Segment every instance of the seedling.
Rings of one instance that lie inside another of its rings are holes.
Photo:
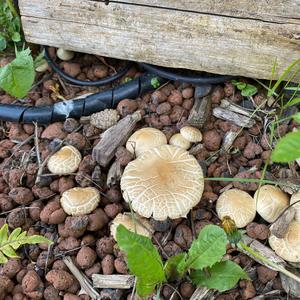
[[[242,91],[241,92],[241,95],[245,97],[249,97],[255,95],[257,93],[257,89],[254,85],[248,84],[244,82],[242,82],[235,80],[231,80],[232,84],[236,86],[238,90]]]

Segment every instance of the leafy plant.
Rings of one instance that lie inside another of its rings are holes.
[[[32,85],[34,81],[35,75],[34,64],[30,49],[29,48],[18,52],[16,49],[16,58],[10,63],[0,69],[0,87],[8,93],[13,96],[18,97],[22,97],[26,96]]]
[[[151,83],[152,87],[156,89],[157,88],[160,86],[160,83],[157,77],[155,77],[151,79]]]
[[[10,235],[9,234],[8,230],[8,226],[9,225],[5,224],[1,227],[0,232],[0,264],[3,264],[7,262],[9,257],[10,258],[18,258],[18,256],[16,252],[15,251],[23,245],[28,244],[32,244],[45,243],[52,244],[53,242],[42,236],[36,235],[34,235],[28,236],[26,231],[22,232],[22,228],[17,228],[12,231]]]
[[[149,295],[158,287],[164,283],[179,280],[190,274],[190,278],[194,284],[204,286],[222,291],[230,289],[237,283],[240,278],[249,279],[248,275],[242,270],[240,266],[230,261],[221,261],[226,251],[226,246],[228,242],[225,231],[221,228],[215,225],[208,225],[202,229],[197,239],[193,241],[192,245],[187,253],[183,252],[175,256],[169,257],[164,264],[157,250],[149,238],[139,235],[128,230],[123,225],[119,225],[117,229],[117,242],[121,250],[125,252],[127,256],[127,262],[129,270],[137,277],[137,293],[142,297]]]
[[[256,94],[258,90],[257,89],[254,85],[248,84],[244,82],[242,82],[235,80],[231,80],[232,84],[236,86],[238,90],[242,91],[241,92],[241,95],[245,97],[250,96],[252,96]]]

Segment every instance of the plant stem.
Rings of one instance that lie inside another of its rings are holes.
[[[250,254],[258,260],[272,267],[278,271],[293,279],[299,283],[300,283],[300,278],[294,274],[283,267],[271,261],[257,252],[253,250],[253,249],[242,242],[239,242],[237,245],[238,248],[242,248],[242,249]]]
[[[6,2],[8,6],[14,17],[19,17],[17,10],[15,8],[14,4],[12,0],[6,0]]]

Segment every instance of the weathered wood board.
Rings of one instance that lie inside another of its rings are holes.
[[[264,0],[260,1],[250,0],[225,0],[221,1],[207,0],[131,0],[121,1],[115,0],[107,5],[101,1],[75,0],[19,0],[22,21],[26,39],[30,42],[66,48],[72,50],[137,61],[141,61],[169,67],[184,68],[212,72],[212,73],[238,75],[259,78],[270,78],[275,59],[278,65],[275,77],[279,76],[288,65],[300,57],[300,0]]]

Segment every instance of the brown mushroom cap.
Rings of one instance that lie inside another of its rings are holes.
[[[219,218],[221,219],[228,216],[233,220],[238,228],[242,228],[254,220],[256,213],[256,209],[255,200],[247,192],[237,189],[231,189],[222,193],[219,197],[216,204],[216,210]]]
[[[131,204],[132,208],[140,215],[148,218],[152,216],[156,220],[166,220],[168,217],[172,219],[186,216],[189,211],[193,207],[200,201],[204,187],[204,182],[202,169],[195,158],[183,149],[169,145],[164,145],[148,151],[127,165],[121,179],[121,188],[123,192],[124,199]]]
[[[300,223],[300,191],[296,192],[298,193],[294,193],[291,197],[290,201],[290,205],[294,204],[293,206],[296,212],[295,215],[295,220]],[[298,202],[295,204],[293,203]]]
[[[179,147],[186,150],[190,148],[191,147],[191,143],[187,140],[179,133],[175,134],[170,138],[169,143],[171,145]]]
[[[202,140],[202,135],[199,129],[195,127],[189,126],[185,126],[180,129],[180,133],[184,138],[190,142],[194,143],[199,142]]]
[[[265,220],[270,223],[275,221],[283,211],[289,205],[289,201],[288,197],[285,193],[281,191],[281,189],[272,185],[265,185],[255,192],[254,198],[256,201],[256,209],[259,215]]]
[[[124,214],[119,213],[115,218],[112,223],[110,227],[110,231],[112,236],[116,241],[116,236],[117,228],[120,224],[124,225],[126,228],[132,232],[136,232],[137,234],[145,236],[151,238],[152,235],[154,231],[149,221],[148,220],[137,215],[135,215],[136,220],[133,219],[130,213],[122,213]]]
[[[62,195],[60,200],[63,210],[69,215],[77,216],[78,215],[88,214],[92,212],[98,205],[100,201],[100,195],[97,189],[92,187],[81,188],[79,187],[75,187],[64,192]]]
[[[50,172],[54,174],[61,175],[67,175],[76,171],[78,168],[82,158],[81,153],[74,147],[70,145],[63,147],[50,157],[48,161],[47,166]]]
[[[159,146],[167,144],[167,139],[163,132],[157,129],[148,127],[149,128],[143,128],[138,130],[134,133],[131,135],[126,144],[126,149],[137,156],[141,155],[144,152]]]
[[[269,238],[269,243],[271,247],[276,253],[279,256],[285,260],[291,262],[300,263],[300,223],[295,220],[290,223],[288,230],[284,238],[278,238],[273,235],[272,234]]]

